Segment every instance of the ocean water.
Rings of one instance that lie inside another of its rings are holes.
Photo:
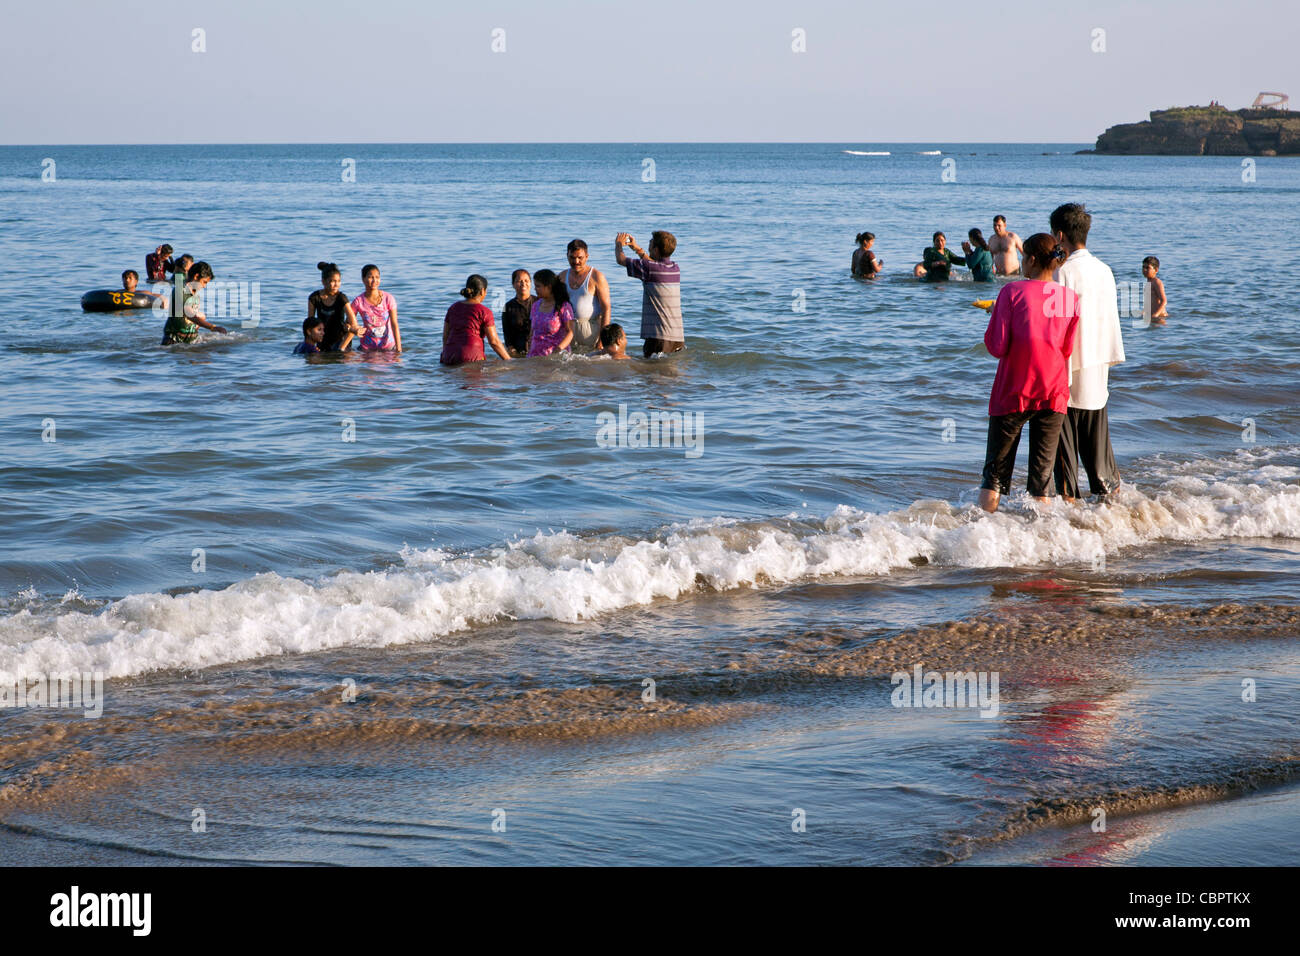
[[[1278,832],[1294,832],[1300,674],[1300,337],[1294,309],[1300,282],[1278,259],[1278,241],[1300,223],[1300,162],[1260,157],[1249,183],[1235,158],[1078,156],[1072,144],[844,144],[763,145],[0,147],[0,281],[10,314],[0,421],[5,528],[0,540],[0,684],[47,673],[103,672],[104,714],[36,707],[0,709],[0,853],[7,862],[616,863],[1300,863]],[[1111,371],[1111,433],[1127,487],[1111,502],[1033,509],[1018,492],[992,517],[974,508],[995,362],[982,349],[987,284],[919,285],[909,271],[937,228],[954,244],[999,212],[1025,238],[1063,201],[1085,201],[1095,216],[1090,248],[1125,282],[1139,280],[1142,256],[1158,254],[1171,305],[1166,328],[1125,321],[1126,363]],[[440,368],[441,317],[471,271],[490,279],[489,306],[515,267],[563,269],[567,240],[585,238],[637,356],[641,288],[613,263],[612,236],[664,228],[678,236],[688,350],[670,357],[620,363],[576,357]],[[161,320],[152,313],[83,314],[78,302],[164,241],[211,263],[218,279],[256,287],[259,304],[188,347],[160,348]],[[404,354],[311,360],[291,355],[320,258],[338,262],[349,297],[371,261],[398,302]],[[969,707],[893,707],[891,674],[916,668],[998,674],[996,714]],[[606,447],[601,414],[682,413],[696,423],[691,446]],[[872,230],[886,275],[872,284],[848,277],[854,233]]]

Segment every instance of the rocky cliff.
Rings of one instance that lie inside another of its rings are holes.
[[[1207,107],[1187,107],[1152,111],[1148,121],[1112,126],[1098,137],[1094,152],[1099,154],[1214,155],[1245,156],[1300,155],[1300,111],[1265,109],[1230,110],[1218,105]]]

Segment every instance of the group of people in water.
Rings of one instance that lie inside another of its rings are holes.
[[[990,241],[973,228],[960,256],[953,255],[940,231],[913,271],[918,279],[945,282],[953,265],[966,265],[976,281],[991,281],[998,275],[1022,277],[1004,284],[993,302],[983,343],[999,361],[988,405],[989,423],[979,502],[990,513],[1008,493],[1022,432],[1029,427],[1028,495],[1042,502],[1057,493],[1069,502],[1081,497],[1079,466],[1087,474],[1090,493],[1103,499],[1120,488],[1121,480],[1108,432],[1109,367],[1125,361],[1113,271],[1086,249],[1092,218],[1083,205],[1069,202],[1050,213],[1049,230],[1021,240],[998,215]],[[503,337],[498,336],[494,312],[484,304],[489,285],[483,275],[471,274],[444,318],[440,361],[448,366],[486,360],[486,345],[503,361],[575,351],[627,360],[625,331],[613,322],[608,279],[589,262],[587,243],[577,238],[567,246],[568,270],[515,270],[510,278],[515,294],[503,308]],[[380,269],[371,263],[361,270],[364,292],[350,300],[341,290],[341,272],[334,263],[320,261],[321,287],[310,295],[297,354],[349,351],[402,351],[396,300],[380,287]],[[677,239],[669,232],[655,231],[646,250],[625,232],[614,237],[614,261],[643,284],[641,337],[645,357],[684,349],[679,267],[672,259]],[[163,344],[193,340],[201,327],[225,333],[202,314],[202,290],[214,276],[208,263],[170,259],[171,247],[163,244],[146,259],[151,280],[185,270],[185,307],[168,318]],[[885,264],[873,253],[874,234],[860,233],[851,265],[855,277],[876,278]],[[1166,302],[1156,257],[1143,259],[1143,274],[1153,291],[1153,321],[1164,315]],[[123,284],[132,289],[138,277],[128,269]]]
[[[575,352],[626,359],[627,335],[614,321],[607,277],[590,263],[587,242],[575,238],[567,245],[568,269],[562,271],[515,269],[511,277],[515,296],[504,304],[503,339],[497,335],[494,312],[484,304],[489,280],[478,274],[470,275],[461,291],[462,300],[448,308],[443,325],[441,364],[455,365],[486,360],[486,345],[502,360]],[[359,351],[403,351],[395,297],[380,288],[380,268],[370,263],[362,268],[363,292],[350,300],[341,290],[341,272],[333,262],[318,262],[322,287],[310,294],[296,354]],[[680,291],[680,267],[671,259],[678,243],[672,233],[658,229],[643,249],[629,233],[619,233],[614,240],[614,261],[643,286],[641,332],[645,357],[679,351],[685,347]],[[146,257],[146,268],[152,281],[164,281],[167,272],[185,277],[183,307],[168,316],[162,345],[194,341],[202,328],[224,334],[226,329],[209,321],[203,310],[203,290],[214,277],[210,266],[202,261],[171,260],[172,246],[164,243]],[[132,269],[123,274],[124,287],[132,291],[139,278]]]
[[[923,282],[945,282],[951,278],[951,270],[954,265],[965,266],[969,271],[973,282],[993,282],[997,276],[1009,276],[1021,274],[1025,245],[1020,236],[1008,229],[1005,215],[996,215],[993,221],[993,234],[986,240],[979,227],[968,230],[968,239],[962,242],[963,255],[959,256],[947,247],[946,234],[937,230],[932,237],[932,245],[923,250],[921,261],[913,266],[913,276]],[[851,260],[851,273],[855,278],[875,279],[882,273],[884,263],[874,252],[875,234],[863,231],[856,236],[856,245]],[[1159,260],[1154,256],[1146,256],[1142,262],[1142,273],[1150,292],[1152,324],[1165,325],[1167,316],[1167,302],[1163,281],[1158,278]]]

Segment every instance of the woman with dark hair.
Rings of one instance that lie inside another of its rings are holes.
[[[440,359],[441,364],[452,366],[485,360],[484,340],[488,342],[499,357],[508,361],[511,357],[498,337],[495,328],[495,316],[483,303],[488,286],[487,280],[481,275],[471,274],[460,292],[464,300],[449,307],[444,320],[443,347]]]
[[[948,281],[952,264],[965,265],[965,259],[946,248],[946,238],[943,232],[938,231],[933,234],[932,241],[933,245],[923,250],[923,260],[914,267],[914,276],[923,281]]]
[[[994,275],[994,266],[991,252],[981,230],[977,228],[973,228],[968,231],[969,240],[962,243],[966,264],[971,273],[972,279],[979,282],[993,281]]]
[[[1065,257],[1053,237],[1039,232],[1024,243],[1023,280],[1008,282],[999,292],[984,338],[989,353],[1000,360],[989,403],[989,426],[979,503],[985,511],[996,511],[1001,496],[1009,493],[1022,428],[1029,423],[1030,439],[1027,491],[1042,503],[1055,493],[1053,471],[1070,395],[1069,361],[1080,316],[1079,300],[1075,293],[1052,280],[1053,271]]]
[[[363,323],[358,346],[361,351],[402,351],[400,331],[395,300],[389,293],[380,289],[380,270],[374,264],[368,264],[361,269],[365,291],[352,300],[351,308]]]
[[[559,352],[568,351],[574,337],[573,326],[574,316],[565,279],[547,268],[535,273],[534,280],[538,297],[532,304],[530,314],[531,336],[528,357],[544,356]]]
[[[360,331],[355,314],[346,297],[340,290],[341,274],[335,263],[321,261],[316,266],[321,271],[322,288],[309,295],[307,318],[313,318],[319,315],[325,322],[325,335],[321,345],[321,351],[345,351],[356,334]]]
[[[883,260],[878,259],[872,250],[875,237],[872,232],[862,232],[855,237],[858,247],[854,250],[851,261],[851,274],[856,278],[875,278],[880,272],[883,266]]]

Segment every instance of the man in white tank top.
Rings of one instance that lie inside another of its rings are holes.
[[[613,320],[608,283],[603,273],[589,264],[587,244],[583,240],[575,239],[568,244],[567,253],[570,269],[564,271],[559,278],[566,283],[574,315],[573,330],[574,335],[573,346],[588,351],[599,346],[600,331]]]

